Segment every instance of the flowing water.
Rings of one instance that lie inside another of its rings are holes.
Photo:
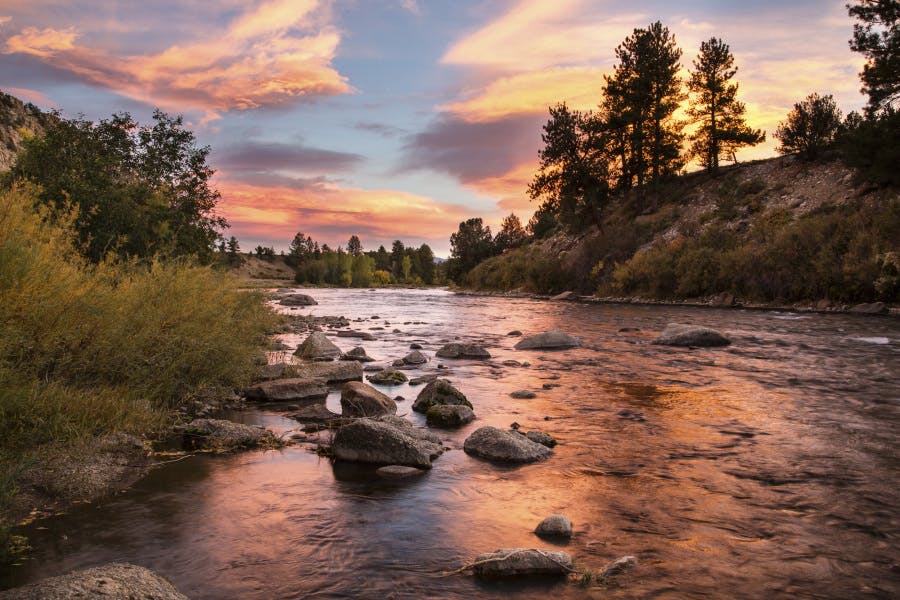
[[[423,477],[398,481],[380,480],[369,467],[335,464],[301,446],[223,456],[196,456],[156,469],[130,490],[98,504],[75,507],[69,514],[39,522],[25,531],[35,548],[33,559],[1,576],[5,587],[108,561],[133,561],[165,576],[190,598],[546,598],[871,598],[900,597],[900,470],[900,320],[880,317],[568,303],[459,296],[440,290],[312,290],[320,305],[299,312],[346,316],[354,329],[372,330],[378,340],[361,343],[372,357],[387,361],[404,356],[412,342],[419,342],[432,360],[410,376],[434,371],[443,362],[449,377],[473,402],[478,419],[460,430],[441,432],[449,449]],[[468,574],[446,575],[482,552],[516,546],[562,548],[582,567],[597,568],[623,555],[636,555],[641,562],[607,588],[584,588],[573,582],[480,582]],[[513,422],[550,433],[560,442],[549,461],[517,467],[499,467],[466,455],[461,447],[466,436],[483,424],[507,428]],[[702,324],[724,331],[734,342],[728,348],[686,349],[650,345],[654,335],[670,322]],[[516,351],[510,329],[533,333],[556,328],[581,337],[588,346],[568,351]],[[570,516],[576,533],[568,544],[553,545],[531,533],[542,518],[557,512]],[[446,341],[483,343],[494,357],[488,361],[434,359],[434,352]],[[250,409],[238,418],[283,432],[299,426],[273,410]],[[398,412],[420,425],[424,420],[409,409],[419,389],[403,385],[381,389],[404,398]],[[534,400],[515,400],[508,393],[524,388],[537,392]],[[338,391],[328,397],[328,407],[339,411]],[[347,350],[359,340],[335,338]],[[303,337],[281,336],[293,348]],[[503,365],[508,360],[531,363],[527,366]]]

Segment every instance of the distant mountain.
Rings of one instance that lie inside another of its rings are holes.
[[[23,142],[27,137],[42,134],[46,125],[53,116],[42,111],[31,103],[26,103],[15,97],[0,91],[0,171],[6,171],[12,166],[16,155],[23,147]]]

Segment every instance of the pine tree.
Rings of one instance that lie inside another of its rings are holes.
[[[689,91],[693,94],[688,114],[699,127],[691,137],[690,155],[700,160],[708,172],[718,171],[720,157],[735,160],[735,152],[741,147],[755,145],[765,140],[765,133],[748,127],[745,121],[746,105],[737,100],[738,84],[731,82],[737,71],[729,45],[714,37],[708,41],[702,42],[699,55],[693,62],[694,68],[687,83]]]
[[[804,160],[815,160],[834,143],[836,135],[841,127],[841,112],[837,107],[832,95],[821,96],[813,92],[802,102],[796,103],[784,122],[780,123],[774,134],[781,144],[777,149],[782,154],[798,153]]]
[[[868,59],[862,71],[863,90],[869,97],[868,112],[873,113],[895,106],[900,98],[900,0],[859,0],[853,5],[848,5],[849,14],[862,22],[855,24],[853,38],[850,43],[851,49],[864,55]]]

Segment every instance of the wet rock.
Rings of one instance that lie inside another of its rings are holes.
[[[577,298],[577,297],[573,291],[566,291],[561,293],[550,298],[550,300],[555,301],[573,300]]]
[[[507,336],[517,337],[518,336],[522,336],[523,334],[521,331],[517,330],[513,330],[509,332],[508,331]]]
[[[321,378],[302,378],[279,379],[260,383],[247,388],[244,393],[247,400],[269,402],[313,402],[318,403],[324,401],[328,394],[328,388],[325,380]]]
[[[571,538],[573,534],[573,526],[571,522],[565,515],[559,514],[555,514],[544,518],[535,530],[536,534],[543,537],[560,538]]]
[[[534,430],[526,433],[525,435],[529,440],[547,447],[552,448],[557,445],[557,441],[551,435],[539,430]]]
[[[516,390],[509,394],[511,398],[518,399],[532,399],[536,398],[536,394],[529,390]]]
[[[417,350],[414,350],[402,358],[402,362],[407,365],[418,365],[426,363],[428,360],[426,356]]]
[[[309,295],[297,293],[290,294],[280,299],[279,304],[286,306],[307,306],[316,305],[319,303]]]
[[[426,413],[426,420],[428,425],[441,428],[452,428],[459,427],[473,421],[475,418],[474,412],[470,407],[462,405],[435,405],[428,409]]]
[[[420,344],[416,343],[413,343],[408,347],[412,350],[420,350],[423,348]]]
[[[473,570],[476,576],[490,578],[501,578],[523,576],[564,576],[573,571],[573,562],[570,556],[565,552],[540,549],[516,548],[504,548],[491,553],[485,553],[477,556],[473,561],[474,565]]]
[[[518,361],[514,360],[504,360],[502,364],[505,366],[512,367],[521,367],[522,363]]]
[[[496,462],[517,464],[534,462],[549,457],[552,453],[551,449],[530,440],[526,437],[514,431],[505,431],[489,426],[478,429],[467,438],[464,443],[464,451],[468,454]]]
[[[404,479],[413,477],[417,477],[427,472],[426,471],[415,467],[396,465],[389,465],[376,469],[376,474],[380,477],[387,479]]]
[[[396,403],[386,395],[371,386],[361,382],[352,381],[345,384],[341,390],[342,417],[373,417],[396,413],[397,407]]]
[[[432,407],[438,405],[460,405],[472,408],[472,406],[464,394],[457,389],[447,379],[435,379],[424,388],[418,395],[412,407],[414,411],[425,413]]]
[[[607,579],[621,574],[639,563],[638,559],[634,556],[624,556],[606,565],[600,573],[599,579]]]
[[[112,598],[154,600],[189,600],[168,581],[146,568],[126,563],[111,563],[80,570],[60,576],[45,579],[22,587],[0,592],[0,600],[66,600],[80,598]]]
[[[436,356],[441,358],[480,359],[487,359],[491,358],[490,353],[482,347],[475,344],[454,343],[450,343],[445,345],[436,352]]]
[[[640,328],[634,327],[623,327],[617,330],[621,333],[628,332],[637,332],[641,331]]]
[[[302,358],[314,360],[319,359],[332,359],[340,357],[342,353],[339,347],[332,343],[323,332],[317,331],[310,334],[298,348],[294,354]]]
[[[384,385],[399,385],[409,380],[408,377],[402,372],[392,368],[387,368],[368,376],[368,380],[373,383]]]
[[[316,424],[327,425],[340,419],[342,416],[327,409],[323,403],[302,408],[288,416],[302,423],[312,423]]]
[[[364,367],[363,371],[366,372],[378,372],[382,371],[386,368],[385,367],[381,365],[368,365]]]
[[[621,418],[626,420],[630,420],[636,422],[645,422],[646,420],[645,416],[641,412],[630,409],[622,409],[616,414]]]
[[[216,419],[196,419],[185,425],[176,426],[175,430],[182,434],[185,447],[194,450],[199,449],[225,452],[238,449],[260,447],[271,447],[277,445],[273,432],[254,426]]]
[[[886,305],[882,302],[876,302],[872,303],[864,303],[855,305],[850,308],[848,312],[862,314],[879,314],[888,312]]]
[[[581,340],[560,331],[550,331],[534,335],[525,337],[513,347],[518,350],[535,349],[564,349],[582,346]]]
[[[341,356],[339,360],[346,361],[354,360],[361,362],[373,362],[375,359],[367,355],[366,350],[363,348],[358,346],[351,349]]]
[[[409,385],[414,386],[425,384],[435,381],[438,377],[438,374],[432,373],[410,379]]]
[[[367,332],[352,330],[342,330],[337,332],[337,337],[350,338],[358,338],[367,341],[372,341],[376,339],[375,336]]]
[[[348,461],[387,465],[399,465],[423,468],[430,468],[432,460],[441,454],[443,449],[439,439],[423,433],[416,432],[414,426],[403,419],[396,418],[378,419],[362,418],[344,426],[336,432],[332,445],[332,451],[336,459]]]
[[[363,367],[358,361],[341,361],[340,362],[316,363],[306,363],[299,365],[289,365],[296,377],[307,378],[316,378],[323,379],[330,384],[342,383],[355,380],[362,380],[363,374]]]
[[[730,340],[718,331],[706,327],[673,323],[667,325],[665,329],[652,343],[657,345],[686,346],[706,347],[725,346],[731,344]]]

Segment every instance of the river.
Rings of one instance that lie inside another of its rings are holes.
[[[362,343],[369,355],[386,362],[404,356],[415,341],[432,360],[409,376],[432,372],[442,363],[451,381],[471,399],[478,420],[458,430],[440,432],[449,448],[423,477],[397,481],[380,480],[371,468],[334,464],[301,446],[220,456],[196,456],[156,469],[129,490],[97,504],[77,506],[66,515],[43,520],[25,530],[35,549],[32,559],[0,576],[2,588],[108,561],[132,561],[162,574],[194,600],[234,598],[581,598],[900,598],[900,384],[900,320],[886,317],[627,305],[600,305],[455,295],[443,290],[314,290],[308,291],[320,304],[299,312],[348,317],[354,329],[371,330],[377,340]],[[640,563],[607,587],[584,588],[573,582],[482,582],[467,574],[447,575],[482,552],[518,546],[564,549],[580,567],[596,569],[623,555],[638,556]],[[547,461],[513,468],[492,465],[462,452],[466,436],[483,424],[507,428],[513,422],[552,434],[560,443]],[[726,348],[690,349],[655,346],[649,343],[668,322],[703,324],[725,332],[734,343]],[[511,329],[531,333],[558,329],[582,338],[587,347],[563,351],[515,351]],[[563,512],[574,522],[575,534],[567,544],[548,543],[531,533],[542,517]],[[483,343],[494,357],[488,361],[434,359],[434,352],[447,340]],[[276,411],[250,408],[238,418],[283,432],[299,426]],[[425,425],[409,408],[420,388],[404,385],[380,389],[404,397],[397,413]],[[509,393],[523,388],[537,392],[533,400],[514,400]],[[339,413],[339,392],[335,388],[326,404]],[[304,336],[284,335],[282,341],[294,348]],[[345,351],[359,340],[334,338]],[[511,359],[530,366],[506,366]]]

